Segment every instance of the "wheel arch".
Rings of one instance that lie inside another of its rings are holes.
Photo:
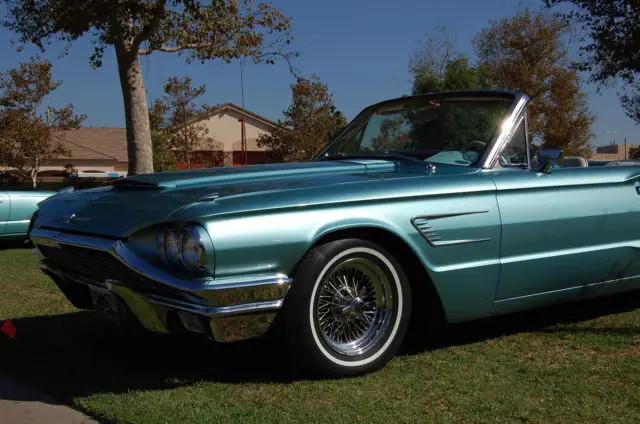
[[[445,311],[440,296],[427,268],[409,242],[393,231],[385,227],[374,225],[354,225],[325,231],[317,236],[307,251],[308,252],[320,245],[333,241],[353,238],[366,240],[380,245],[400,263],[409,280],[413,302],[411,326],[422,329],[426,323],[430,327],[437,327],[445,325],[447,321]],[[292,271],[292,275],[296,275],[297,263]]]

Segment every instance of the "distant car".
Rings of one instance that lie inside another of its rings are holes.
[[[640,161],[628,160],[621,160],[619,161],[615,161],[609,162],[604,166],[636,166],[640,165]]]
[[[37,204],[56,193],[55,191],[20,191],[4,190],[0,187],[0,241],[12,239],[26,239],[30,221],[34,213],[38,208]]]
[[[610,161],[602,160],[590,160],[588,161],[588,165],[589,167],[593,167],[604,166],[611,162]]]
[[[356,375],[381,368],[399,349],[410,321],[424,326],[459,322],[640,288],[640,167],[589,167],[586,159],[574,156],[562,160],[562,150],[538,149],[534,166],[527,123],[529,98],[522,93],[498,90],[478,90],[411,96],[385,101],[366,108],[310,162],[216,168],[138,175],[113,181],[110,186],[57,195],[41,203],[30,237],[38,249],[42,268],[76,307],[95,310],[127,328],[141,324],[149,330],[173,334],[198,334],[225,343],[263,335],[268,331],[294,355],[296,364],[326,375]]]
[[[77,173],[77,178],[101,178],[105,179],[122,178],[127,174],[120,173],[113,171],[104,172],[102,171],[82,171]]]

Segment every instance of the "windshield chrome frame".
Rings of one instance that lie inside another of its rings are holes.
[[[498,96],[511,97],[513,100],[512,104],[506,113],[506,116],[499,129],[489,142],[486,149],[478,160],[471,167],[486,169],[490,169],[494,167],[500,154],[507,144],[514,127],[519,121],[520,115],[525,111],[530,99],[526,94],[517,91],[492,89],[487,89],[483,90],[472,90],[452,91],[422,95],[417,95],[387,100],[370,106],[362,110],[333,141],[327,144],[312,160],[320,160],[332,146],[346,134],[353,130],[361,121],[369,115],[372,110],[387,104],[422,99],[426,100],[468,96],[480,99],[484,97]]]

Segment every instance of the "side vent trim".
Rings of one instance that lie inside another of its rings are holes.
[[[485,210],[483,211],[473,211],[442,214],[425,215],[413,217],[410,222],[432,246],[437,247],[475,243],[490,241],[492,238],[466,239],[443,240],[440,234],[432,227],[431,222],[440,219],[475,214],[488,213],[489,211]]]
[[[208,194],[203,196],[198,199],[197,202],[212,202],[216,201],[219,197],[219,194],[217,193],[210,193]]]

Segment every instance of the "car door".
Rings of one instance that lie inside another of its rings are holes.
[[[13,234],[18,235],[27,233],[30,221],[33,214],[37,209],[37,204],[47,196],[40,192],[16,191],[11,193],[11,197],[10,199],[11,205],[5,229],[5,234]]]
[[[528,169],[505,168],[491,173],[497,189],[497,198],[502,224],[500,263],[501,271],[495,299],[497,309],[516,309],[578,296],[590,285],[607,284],[640,274],[640,264],[637,260],[640,246],[640,188],[637,184],[640,169],[621,171],[619,167],[575,168],[554,168],[547,174]],[[526,123],[523,119],[506,149],[526,146]]]
[[[9,217],[10,207],[9,197],[6,192],[0,191],[0,235],[5,234],[5,231]]]

